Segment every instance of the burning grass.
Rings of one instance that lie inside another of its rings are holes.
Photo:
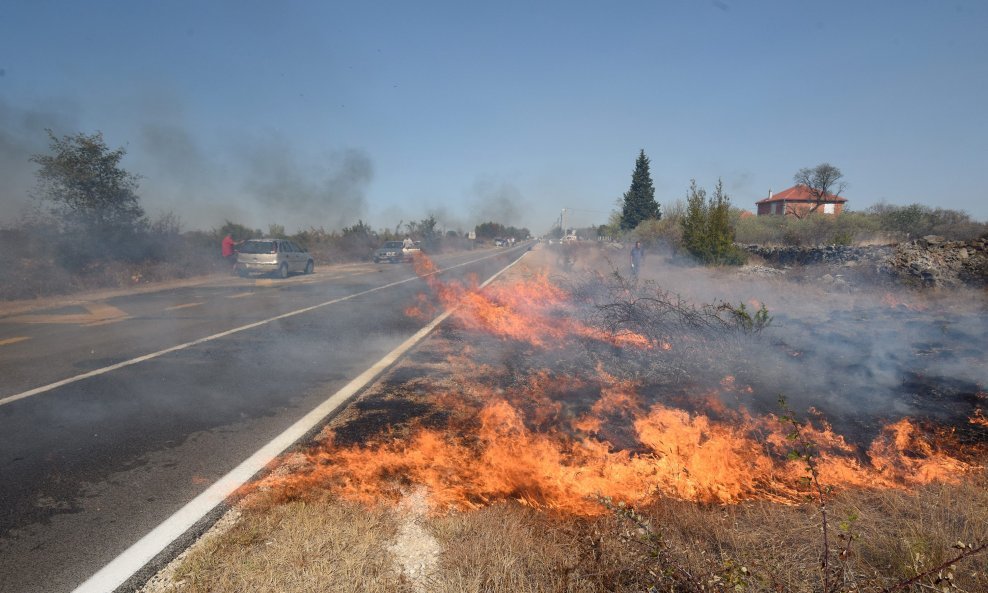
[[[317,571],[309,578],[323,590],[532,591],[640,591],[644,590],[831,591],[880,590],[940,565],[956,542],[984,542],[988,513],[984,464],[988,431],[983,421],[984,391],[962,379],[910,397],[937,399],[938,414],[921,414],[926,408],[876,389],[870,396],[891,402],[875,414],[867,404],[851,415],[844,406],[858,396],[856,382],[800,377],[808,393],[796,394],[797,413],[776,403],[779,372],[814,366],[815,350],[803,345],[795,358],[793,337],[761,335],[770,325],[768,316],[730,305],[696,306],[657,290],[593,275],[592,283],[568,288],[535,269],[481,292],[475,286],[429,281],[438,300],[423,297],[411,313],[457,304],[454,320],[331,423],[312,447],[293,455],[289,471],[275,472],[243,492],[247,526],[285,512],[362,513],[380,522],[378,543],[359,554],[378,554],[381,564],[358,565],[372,577],[366,585],[323,586]],[[416,573],[381,542],[407,532],[400,514],[390,510],[416,492],[427,492],[428,512],[416,520],[439,544],[437,561]],[[968,590],[988,590],[983,560],[962,565],[950,577]],[[237,568],[238,560],[218,553],[186,574],[226,575]],[[820,581],[822,510],[830,520],[832,562],[825,587]],[[905,366],[922,363],[922,376],[935,376],[943,361],[905,350],[895,352]],[[266,590],[260,585],[215,580],[203,590]],[[268,560],[259,560],[262,581],[278,582]],[[270,554],[248,537],[246,557]],[[312,551],[350,566],[337,550]],[[926,584],[949,583],[942,572],[923,577]],[[294,562],[308,572],[315,559]]]

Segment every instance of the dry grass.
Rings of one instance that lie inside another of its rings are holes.
[[[222,592],[281,593],[328,591],[341,592],[395,592],[408,590],[397,571],[388,548],[396,534],[396,523],[390,513],[382,509],[369,509],[325,498],[315,502],[295,502],[269,507],[263,504],[253,505],[246,510],[238,523],[226,533],[193,549],[176,573],[170,591],[188,593]]]
[[[440,560],[420,589],[437,593],[622,592],[657,590],[692,590],[807,593],[820,591],[820,516],[814,505],[790,506],[763,502],[725,507],[665,499],[641,511],[655,539],[615,512],[592,518],[564,517],[505,501],[474,511],[430,517],[423,525],[441,544]],[[313,503],[252,504],[232,530],[192,552],[177,572],[170,592],[327,591],[398,592],[416,590],[399,570],[393,550],[401,519],[397,511],[363,507],[326,497]],[[955,542],[984,540],[988,516],[988,474],[983,473],[957,486],[931,486],[918,491],[848,492],[835,496],[830,509],[833,532],[839,532],[838,522],[856,515],[850,530],[855,536],[845,563],[832,562],[845,568],[841,591],[880,591],[956,555]],[[961,562],[953,575],[959,591],[988,591],[988,563],[982,554]],[[935,575],[909,590],[930,591]]]
[[[459,513],[433,519],[429,525],[444,548],[439,567],[428,590],[437,593],[471,593],[564,591],[587,592],[600,590],[593,576],[582,572],[580,559],[584,553],[585,527],[581,527],[581,522],[573,519],[556,518],[516,504],[502,503],[467,513]]]

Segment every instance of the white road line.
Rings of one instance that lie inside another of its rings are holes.
[[[72,593],[107,593],[113,591],[128,580],[156,556],[292,445],[320,423],[332,412],[374,379],[430,333],[454,311],[455,307],[445,311],[396,348],[240,464],[122,553],[75,589]],[[520,261],[527,251],[481,284],[481,289]]]
[[[419,275],[380,286],[339,298],[242,326],[158,351],[84,373],[16,394],[0,398],[0,406],[49,391],[85,379],[100,375],[129,366],[143,362],[177,351],[264,325],[279,320],[294,316],[381,290],[419,279]],[[496,253],[438,270],[430,275],[457,268],[500,255]]]

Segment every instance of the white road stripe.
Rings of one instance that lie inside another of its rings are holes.
[[[109,593],[122,585],[156,556],[292,445],[324,420],[327,416],[375,378],[430,333],[454,311],[455,307],[445,311],[423,328],[260,449],[155,528],[74,590],[73,593]],[[482,289],[521,260],[525,253],[481,284]]]
[[[287,318],[398,285],[419,279],[419,275],[373,288],[357,293],[293,311],[195,340],[84,373],[16,394],[0,398],[0,406],[49,391],[85,379],[100,375],[129,366],[150,360],[170,353],[261,326],[275,321]],[[502,254],[497,253],[451,266],[426,275],[435,274],[481,261]]]

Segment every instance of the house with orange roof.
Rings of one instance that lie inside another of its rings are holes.
[[[769,216],[776,215],[802,218],[808,214],[815,212],[830,215],[839,215],[848,199],[827,193],[820,197],[816,196],[806,185],[797,185],[775,194],[770,191],[768,197],[756,202],[758,216]]]

